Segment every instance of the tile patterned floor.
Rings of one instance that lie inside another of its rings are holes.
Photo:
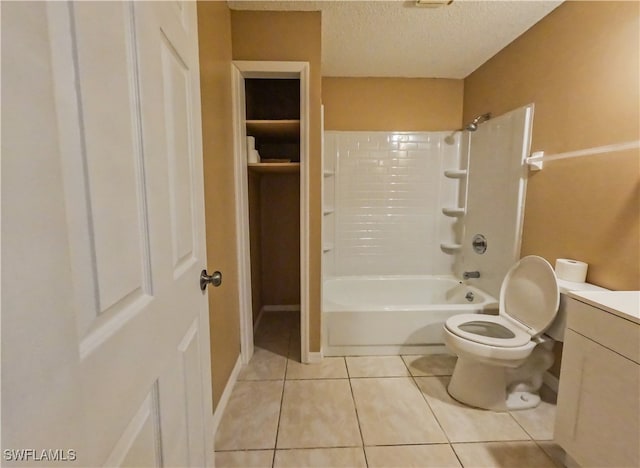
[[[455,357],[446,355],[325,358],[321,364],[304,365],[299,362],[299,322],[295,313],[270,312],[264,315],[255,336],[256,352],[250,364],[242,370],[216,435],[215,446],[217,467],[454,467],[561,467],[562,450],[551,440],[556,405],[544,401],[535,409],[516,412],[498,413],[466,407],[449,397],[446,388],[455,363]]]

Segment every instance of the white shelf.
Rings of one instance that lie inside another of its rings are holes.
[[[335,175],[335,173],[334,171],[326,170],[323,173],[324,177],[330,177]]]
[[[462,247],[462,245],[460,244],[444,242],[440,244],[440,246],[443,250],[450,251],[459,251]]]
[[[461,179],[466,177],[467,175],[467,170],[461,169],[457,169],[453,170],[445,170],[444,173],[445,177],[455,179]]]
[[[333,208],[328,208],[330,207],[323,209],[323,215],[326,215],[324,216],[331,214],[335,212],[335,209]]]
[[[442,212],[445,216],[452,217],[460,217],[464,216],[465,212],[465,208],[442,208]]]
[[[323,253],[326,253],[332,250],[333,250],[334,246],[332,243],[324,243],[322,249]]]

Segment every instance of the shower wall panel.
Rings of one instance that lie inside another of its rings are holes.
[[[346,132],[326,131],[325,136],[325,166],[335,167],[335,183],[333,225],[328,222],[323,235],[332,242],[332,250],[325,253],[325,275],[368,275],[451,274],[455,257],[440,250],[440,243],[454,236],[455,219],[442,215],[442,208],[458,206],[458,182],[444,177],[444,170],[459,167],[460,159],[459,135],[449,139],[450,132]]]

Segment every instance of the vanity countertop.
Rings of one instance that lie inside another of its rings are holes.
[[[567,294],[577,300],[601,309],[625,319],[640,324],[640,291],[572,291]]]

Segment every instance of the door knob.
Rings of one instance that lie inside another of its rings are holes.
[[[216,271],[211,275],[209,275],[206,270],[202,270],[200,277],[200,287],[201,291],[205,291],[208,284],[212,284],[215,288],[216,287],[220,286],[222,282],[222,274],[220,271]]]

